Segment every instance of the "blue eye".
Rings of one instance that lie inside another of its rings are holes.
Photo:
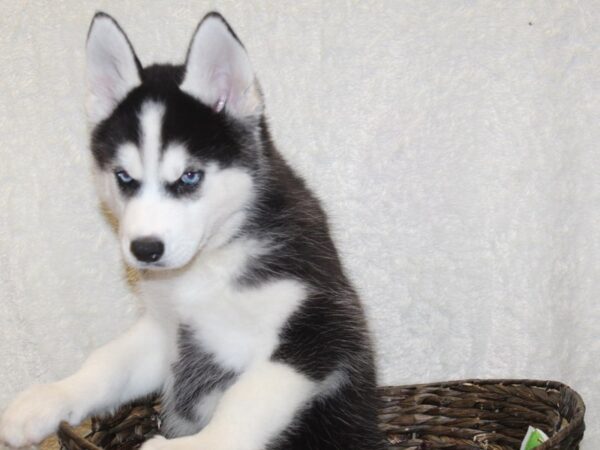
[[[197,185],[200,181],[203,175],[203,171],[189,171],[185,173],[180,177],[180,182],[187,186],[193,186]]]
[[[205,173],[201,170],[186,170],[176,181],[166,185],[166,190],[175,196],[185,196],[193,193],[197,191],[204,177]]]
[[[116,172],[115,173],[118,181],[123,184],[127,184],[132,183],[133,179],[127,172],[123,170],[120,170]]]
[[[138,190],[140,186],[140,182],[139,182],[129,175],[126,171],[121,169],[115,171],[115,175],[118,186],[122,194],[128,196],[133,196]]]

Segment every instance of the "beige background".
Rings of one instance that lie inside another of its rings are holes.
[[[89,22],[96,8],[113,14],[126,30],[142,61],[182,61],[192,32],[203,14],[214,7],[224,13],[247,47],[263,85],[275,140],[284,154],[322,198],[331,217],[336,238],[349,271],[365,301],[377,342],[382,383],[403,383],[473,377],[519,377],[563,380],[583,394],[588,404],[587,447],[600,439],[600,327],[600,211],[600,125],[600,9],[596,1],[513,2],[395,1],[212,2],[208,1],[80,2],[0,2],[0,410],[20,390],[33,383],[53,380],[72,372],[89,352],[124,329],[135,317],[136,301],[125,282],[116,241],[99,211],[91,184],[84,114],[84,41]]]

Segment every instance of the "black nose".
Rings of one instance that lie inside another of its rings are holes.
[[[131,242],[130,249],[132,253],[139,261],[149,263],[158,261],[164,253],[164,246],[163,242],[155,238],[149,237],[147,238],[143,238],[137,239]]]

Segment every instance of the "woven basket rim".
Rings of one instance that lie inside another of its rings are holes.
[[[397,387],[401,387],[405,389],[429,387],[438,387],[443,388],[468,384],[479,385],[488,385],[492,384],[499,385],[521,385],[558,390],[565,389],[571,393],[577,402],[576,411],[573,418],[566,427],[562,428],[547,441],[536,449],[540,450],[544,450],[561,442],[565,436],[569,435],[573,430],[579,427],[584,427],[584,417],[586,409],[585,404],[579,393],[568,385],[562,382],[551,380],[525,379],[484,379],[475,378],[468,379],[401,385],[380,386],[379,389],[391,389]]]
[[[576,429],[579,428],[584,429],[584,416],[586,409],[585,404],[579,393],[566,384],[562,382],[550,380],[526,379],[490,379],[472,378],[467,379],[399,385],[388,385],[378,386],[378,390],[385,394],[385,390],[402,389],[437,388],[449,388],[467,385],[478,385],[482,386],[487,385],[519,385],[559,391],[566,391],[574,398],[576,405],[574,414],[569,423],[558,431],[546,442],[537,448],[540,450],[546,450],[558,444]],[[66,422],[61,422],[59,427],[61,432],[77,443],[82,448],[88,450],[104,450],[93,444],[77,433],[73,427]]]
[[[63,420],[59,425],[59,432],[67,436],[81,447],[87,450],[103,450],[102,448],[97,446],[93,444],[83,437],[75,430],[74,426]]]

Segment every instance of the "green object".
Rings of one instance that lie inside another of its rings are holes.
[[[521,446],[520,450],[530,450],[534,449],[543,443],[546,442],[549,438],[543,431],[533,427],[529,426],[526,434]]]

